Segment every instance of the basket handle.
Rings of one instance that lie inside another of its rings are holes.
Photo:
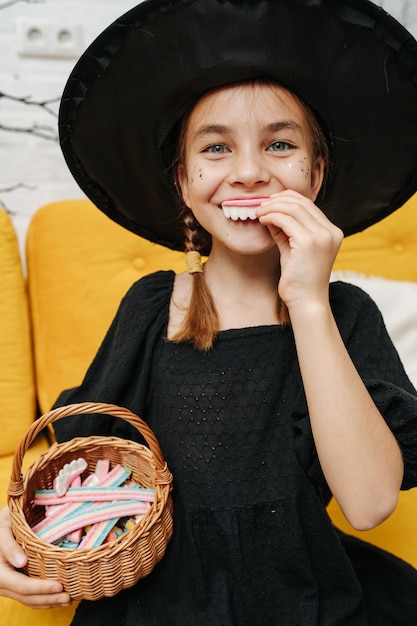
[[[14,455],[8,495],[12,497],[20,496],[24,491],[22,473],[22,466],[24,455],[39,433],[47,426],[58,420],[72,415],[95,414],[111,415],[122,419],[135,427],[145,439],[156,461],[156,467],[160,475],[157,482],[163,484],[171,482],[172,478],[163,457],[161,449],[154,433],[142,419],[126,408],[111,404],[103,403],[84,402],[59,407],[44,414],[33,423],[21,440]]]

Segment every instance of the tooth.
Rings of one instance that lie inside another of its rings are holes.
[[[249,219],[252,220],[257,220],[256,213],[256,207],[246,207],[226,206],[222,206],[223,213],[226,218],[236,221],[238,220],[245,221]]]
[[[239,210],[239,219],[243,221],[245,221],[249,219],[251,220],[255,220],[256,218],[256,206],[255,208],[245,207],[240,207]]]

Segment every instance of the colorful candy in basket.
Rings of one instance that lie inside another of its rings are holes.
[[[54,480],[54,489],[40,489],[35,492],[34,505],[45,506],[45,517],[31,528],[39,538],[49,543],[53,543],[64,548],[93,548],[115,539],[135,526],[148,512],[155,497],[155,490],[141,487],[130,479],[131,470],[119,464],[111,468],[108,459],[97,460],[96,469],[81,480],[81,475],[87,470],[87,461],[81,457],[64,465]]]

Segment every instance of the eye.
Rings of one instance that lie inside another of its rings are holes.
[[[225,153],[228,152],[228,148],[223,144],[212,144],[203,150],[203,152],[204,152],[216,155],[220,155]]]
[[[285,141],[280,140],[274,142],[270,145],[268,149],[273,152],[284,152],[295,148],[295,145]]]

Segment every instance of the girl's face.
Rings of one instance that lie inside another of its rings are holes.
[[[212,251],[219,245],[243,254],[260,254],[269,250],[275,245],[267,229],[254,219],[252,207],[241,210],[222,208],[223,202],[237,200],[237,204],[246,204],[246,200],[268,197],[272,194],[289,189],[296,191],[313,200],[317,197],[323,178],[323,159],[313,159],[311,135],[304,108],[290,93],[277,86],[257,84],[226,87],[204,96],[190,113],[185,131],[184,148],[184,162],[178,167],[178,179],[185,204],[190,208],[199,222],[212,236]]]

